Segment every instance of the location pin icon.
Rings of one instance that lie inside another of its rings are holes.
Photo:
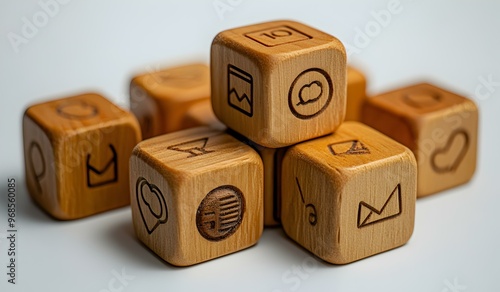
[[[168,211],[165,198],[159,188],[155,185],[149,183],[145,178],[141,177],[137,180],[136,187],[136,197],[139,210],[140,214],[148,234],[151,234],[159,225],[167,222],[168,218]]]

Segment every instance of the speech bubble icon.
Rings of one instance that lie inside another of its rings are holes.
[[[168,211],[166,201],[162,193],[159,188],[155,185],[149,183],[144,177],[139,177],[136,184],[136,197],[139,210],[144,224],[148,233],[151,234],[159,225],[167,222],[168,218]]]
[[[299,106],[300,105],[304,105],[315,102],[319,99],[321,98],[323,91],[323,87],[321,82],[319,81],[313,81],[312,83],[306,84],[300,89],[298,94],[299,100],[299,102],[295,105]]]

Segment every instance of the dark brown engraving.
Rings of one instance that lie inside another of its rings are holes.
[[[347,155],[366,154],[370,154],[370,150],[361,142],[359,140],[353,139],[355,140],[350,140],[339,142],[332,143],[328,145],[328,147],[330,151],[333,155]]]
[[[167,149],[191,154],[186,158],[189,158],[198,156],[210,153],[215,152],[214,150],[207,150],[205,149],[209,138],[207,136],[206,138],[202,138],[184,142],[167,147]]]
[[[284,25],[274,27],[247,33],[245,35],[246,37],[263,45],[267,47],[272,47],[285,44],[311,39],[312,37],[290,26]]]
[[[333,84],[330,76],[325,70],[317,68],[311,68],[300,73],[291,84],[288,95],[288,103],[291,113],[296,117],[300,119],[311,119],[322,113],[329,105],[333,97]]]
[[[470,141],[468,133],[464,129],[460,129],[453,132],[449,137],[444,147],[434,151],[430,158],[431,166],[436,173],[445,173],[452,172],[456,171],[466,154],[469,147]],[[440,165],[436,160],[441,155],[445,156],[449,154],[452,149],[453,151],[453,146],[460,148],[455,157],[453,157],[443,164]],[[460,143],[460,137],[464,140]]]
[[[401,186],[399,183],[391,193],[382,207],[378,209],[363,201],[359,202],[358,213],[357,227],[360,228],[387,220],[396,217],[401,214],[402,210],[401,190]],[[392,203],[392,209],[386,209]],[[396,204],[393,202],[397,200]],[[394,204],[396,207],[394,209]]]
[[[197,209],[196,218],[196,223],[199,233],[205,238],[211,241],[219,241],[224,239],[233,234],[238,228],[242,222],[245,209],[245,202],[241,191],[234,186],[225,185],[216,188],[208,193],[206,197],[202,201]]]

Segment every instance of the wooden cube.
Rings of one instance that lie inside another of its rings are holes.
[[[200,64],[193,64],[163,70],[145,74],[133,78],[130,85],[130,104],[131,110],[137,118],[141,126],[142,134],[144,139],[156,136],[161,134],[168,133],[183,129],[183,119],[188,109],[193,105],[199,102],[208,100],[210,96],[210,82],[209,69],[206,65]]]
[[[263,162],[264,170],[264,225],[268,227],[276,226],[280,225],[281,177],[281,164],[286,148],[267,148],[251,142],[249,143],[259,154]]]
[[[361,121],[361,113],[363,104],[366,97],[366,81],[365,77],[362,72],[352,67],[348,66],[347,69],[347,89],[346,110],[346,114],[345,121]]]
[[[31,197],[49,214],[59,219],[74,219],[87,216],[129,204],[129,174],[128,161],[134,147],[141,139],[139,124],[132,114],[116,106],[100,95],[89,93],[30,106],[26,111],[23,118],[23,132],[26,182]]]
[[[362,118],[365,123],[405,145],[413,151],[417,159],[418,165],[418,197],[426,196],[467,182],[471,179],[475,171],[476,163],[478,120],[478,110],[474,102],[464,97],[432,85],[423,83],[399,89],[367,99],[363,109],[363,114]]]
[[[206,100],[198,103],[190,107],[186,113],[183,122],[183,128],[187,129],[194,127],[207,126],[211,128],[223,131],[227,129],[227,128],[223,123],[218,120],[213,111],[211,102],[210,100]]]
[[[330,263],[339,264],[349,263],[402,245],[408,241],[413,231],[415,211],[417,166],[414,156],[409,149],[380,133],[360,123],[354,122],[344,122],[334,134],[292,146],[285,154],[282,167],[282,199],[281,222],[287,235],[317,256]]]
[[[333,132],[344,119],[345,111],[346,81],[346,56],[344,47],[340,41],[334,37],[300,23],[289,21],[276,21],[237,28],[219,33],[213,41],[211,51],[211,75],[218,78],[211,78],[212,102],[214,111],[217,117],[230,128],[262,146],[270,148],[283,147]]]
[[[165,261],[178,266],[192,265],[244,249],[255,244],[263,232],[263,168],[261,159],[253,149],[225,133],[205,127],[199,127],[160,136],[141,142],[134,150],[130,162],[130,187],[132,212],[135,231],[139,239]]]

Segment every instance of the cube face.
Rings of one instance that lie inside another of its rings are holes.
[[[414,152],[418,163],[418,197],[426,196],[464,183],[470,180],[475,171],[477,150],[478,110],[474,103],[466,98],[429,84],[419,84],[370,98],[364,106],[363,120],[368,124],[407,146]],[[400,120],[404,126],[395,129],[393,121]]]
[[[352,67],[348,66],[347,71],[347,91],[346,108],[346,112],[345,121],[361,121],[361,116],[362,106],[366,97],[366,79],[362,72]]]
[[[346,122],[332,135],[302,143],[291,147],[284,157],[282,176],[282,204],[281,221],[287,235],[319,257],[331,263],[340,264],[352,262],[402,245],[407,242],[413,232],[416,194],[416,162],[410,150],[387,137],[370,128],[356,122]]]
[[[201,64],[193,64],[171,68],[138,76],[132,79],[130,87],[130,94],[131,110],[134,114],[138,118],[144,138],[148,138],[167,133],[183,129],[183,119],[185,114],[189,108],[199,102],[208,100],[210,96],[210,78],[208,66]]]
[[[238,28],[220,33],[213,41],[211,52],[211,74],[221,78],[212,78],[212,103],[216,116],[229,127],[260,145],[270,148],[282,147],[333,132],[344,119],[346,86],[346,59],[344,47],[336,38],[299,23],[288,21],[278,21]],[[287,131],[290,127],[307,130]]]
[[[141,139],[139,127],[133,115],[117,107],[99,95],[93,94],[85,94],[36,105],[28,108],[23,119],[23,130],[26,173],[28,188],[33,199],[50,214],[59,219],[76,219],[119,207],[129,204],[128,185],[128,160],[133,148]]]
[[[135,231],[140,240],[166,261],[174,265],[183,266],[192,265],[241,250],[255,244],[260,237],[263,230],[263,168],[261,159],[253,149],[225,133],[204,127],[200,127],[161,136],[141,142],[135,149],[130,161],[131,172],[130,177],[131,204]]]

